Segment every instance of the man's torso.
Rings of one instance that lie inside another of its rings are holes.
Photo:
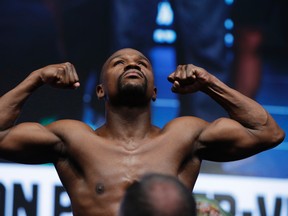
[[[199,172],[201,161],[194,154],[194,150],[193,139],[190,140],[182,136],[180,132],[168,129],[161,130],[155,127],[154,132],[142,139],[133,139],[132,136],[130,140],[113,139],[108,136],[101,136],[97,131],[89,130],[81,125],[76,127],[68,134],[65,132],[61,135],[66,147],[64,157],[59,159],[55,166],[58,172],[60,178],[71,199],[74,215],[115,215],[125,190],[133,181],[137,180],[146,173],[160,173],[167,174],[178,177],[187,187],[192,190]],[[192,134],[188,137],[194,137]]]

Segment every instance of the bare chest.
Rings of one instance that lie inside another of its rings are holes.
[[[142,176],[147,173],[156,172],[162,172],[173,175],[176,175],[181,164],[182,157],[179,157],[173,150],[161,145],[152,145],[145,143],[146,146],[140,147],[134,147],[132,143],[129,147],[125,146],[125,147],[116,145],[114,146],[94,148],[90,151],[87,151],[84,157],[78,161],[82,168],[84,172],[96,178],[101,179],[113,179],[116,183],[116,179],[117,179],[123,182],[132,182],[138,179]]]
[[[103,204],[103,208],[110,208],[117,209],[121,199],[127,187],[133,182],[139,179],[144,175],[150,173],[163,173],[179,177],[183,171],[182,167],[186,152],[187,150],[173,147],[169,142],[160,142],[128,143],[124,146],[117,142],[93,143],[88,142],[76,148],[70,149],[69,155],[71,159],[58,166],[58,172],[63,184],[70,195],[70,198],[78,205],[79,203],[78,196],[85,197],[85,200],[93,206],[97,206],[98,210]],[[84,202],[82,198],[81,206]]]
[[[112,185],[123,184],[128,184],[138,179],[146,173],[156,172],[165,173],[176,176],[182,164],[185,154],[184,150],[174,147],[171,143],[155,139],[152,141],[148,140],[133,142],[134,141],[122,143],[124,142],[101,140],[96,140],[93,142],[87,141],[68,150],[69,158],[71,167],[66,167],[66,171],[70,169],[73,172],[78,172],[76,176],[82,176],[86,181],[95,183],[100,182],[105,182]],[[183,155],[179,152],[183,150]]]

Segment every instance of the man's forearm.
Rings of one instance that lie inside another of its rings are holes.
[[[13,125],[17,119],[21,111],[22,107],[25,102],[33,92],[34,91],[43,84],[40,77],[37,72],[37,71],[31,73],[28,77],[13,89],[8,92],[1,97],[0,100],[0,130],[4,130],[7,129]]]
[[[227,111],[231,118],[237,121],[246,127],[253,129],[258,126],[264,125],[268,122],[271,117],[263,107],[255,101],[249,98],[235,90],[229,87],[213,76],[211,82],[205,89],[204,92],[214,99],[217,102]]]

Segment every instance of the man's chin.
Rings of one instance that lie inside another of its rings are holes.
[[[119,89],[118,95],[117,98],[118,103],[124,106],[143,106],[147,103],[146,96],[146,89],[142,86],[138,86],[132,85],[134,86],[128,85],[123,88]]]
[[[142,95],[144,96],[146,92],[147,89],[144,84],[130,83],[126,83],[128,84],[123,85],[119,88],[119,92],[122,93],[129,94],[133,93],[131,94],[139,94],[139,96]]]

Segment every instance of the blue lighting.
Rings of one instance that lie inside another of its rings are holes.
[[[287,116],[288,114],[288,106],[284,106],[268,105],[263,105],[264,108],[267,109],[270,114],[278,115],[282,115]]]
[[[225,0],[225,3],[228,5],[232,5],[234,2],[234,0]]]
[[[229,47],[233,46],[234,41],[234,37],[231,33],[227,33],[224,38],[225,43],[227,47]]]
[[[174,16],[173,11],[169,2],[160,2],[158,5],[158,12],[156,20],[156,22],[158,25],[167,26],[171,25],[173,22],[173,20]]]
[[[155,107],[173,108],[178,108],[180,105],[180,103],[178,99],[170,99],[158,98],[154,104],[152,105]]]
[[[232,30],[234,26],[234,21],[233,23],[232,19],[229,18],[224,21],[224,25],[227,30]]]
[[[160,43],[167,43],[171,44],[171,43],[175,42],[177,35],[176,37],[176,32],[170,29],[156,29],[153,34],[153,38],[155,42]]]

